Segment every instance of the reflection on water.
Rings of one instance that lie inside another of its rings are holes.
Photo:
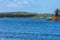
[[[60,22],[44,21],[43,20],[47,20],[48,18],[0,18],[0,40],[60,40]],[[42,21],[41,20],[42,20]]]

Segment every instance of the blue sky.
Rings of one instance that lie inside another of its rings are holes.
[[[21,11],[26,12],[30,12],[43,13],[54,13],[54,12],[56,8],[60,8],[60,7],[59,3],[60,5],[60,0],[0,0],[0,12],[14,12]]]

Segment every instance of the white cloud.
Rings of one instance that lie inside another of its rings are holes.
[[[9,2],[7,6],[10,7],[23,7],[25,5],[29,4],[29,2],[24,0],[23,2]]]
[[[25,4],[29,4],[29,2],[27,1],[22,2]]]
[[[25,4],[25,5],[30,3],[28,1],[24,1],[22,2],[16,2],[16,4],[21,4],[21,5]]]
[[[11,3],[6,6],[18,6],[15,4]]]
[[[5,0],[0,0],[0,2],[3,2]]]

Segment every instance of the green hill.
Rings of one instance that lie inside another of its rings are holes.
[[[4,13],[0,13],[0,17],[32,17],[37,15],[31,13],[25,12],[6,12]]]
[[[41,14],[35,13],[23,12],[6,12],[4,13],[0,13],[0,17],[52,17],[54,15],[52,14]]]

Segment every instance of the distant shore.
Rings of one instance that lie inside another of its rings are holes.
[[[54,15],[52,14],[42,14],[34,13],[22,12],[7,12],[5,13],[0,13],[0,18],[13,18],[17,17],[18,18],[23,18],[21,17],[26,18],[30,17],[35,18],[50,18]]]

